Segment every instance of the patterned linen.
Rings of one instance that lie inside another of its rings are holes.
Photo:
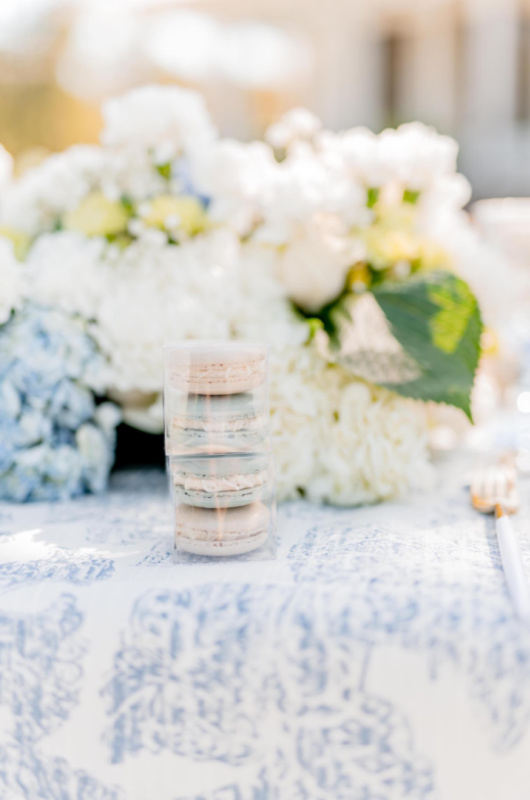
[[[530,632],[514,619],[505,588],[492,522],[471,512],[459,471],[451,467],[436,495],[406,503],[343,511],[299,503],[280,508],[278,561],[177,564],[171,563],[171,515],[164,474],[154,471],[116,474],[108,494],[55,505],[0,505],[0,800],[403,800],[527,800],[530,795]],[[517,522],[530,575],[530,527],[523,512]]]

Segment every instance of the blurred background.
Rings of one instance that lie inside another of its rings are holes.
[[[197,0],[188,3],[171,0],[0,0],[0,140],[16,157],[19,171],[40,159],[46,152],[59,150],[75,142],[95,142],[100,127],[99,104],[108,97],[148,81],[170,82],[201,89],[223,134],[247,139],[261,135],[265,127],[289,106],[304,104],[320,115],[327,126],[337,129],[362,124],[376,130],[416,118],[457,137],[461,145],[460,167],[474,186],[474,197],[530,194],[530,0],[326,0]]]

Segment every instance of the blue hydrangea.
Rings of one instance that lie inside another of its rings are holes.
[[[99,492],[106,488],[109,472],[114,460],[115,430],[119,417],[116,407],[109,403],[96,404],[94,392],[103,373],[104,361],[94,341],[87,333],[85,323],[60,310],[28,305],[0,327],[0,499],[19,501],[54,500],[65,499],[88,492]]]

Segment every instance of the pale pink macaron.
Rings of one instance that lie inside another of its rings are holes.
[[[247,392],[265,384],[267,375],[267,346],[259,343],[220,342],[192,342],[166,348],[166,362],[171,386],[179,391],[202,395],[226,395]]]
[[[175,515],[175,541],[177,549],[193,554],[208,556],[235,556],[250,552],[263,545],[269,536],[270,516],[269,508],[261,502],[255,502],[249,505],[235,508],[214,509],[197,507],[181,504],[176,507]]]

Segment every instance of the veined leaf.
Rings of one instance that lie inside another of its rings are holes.
[[[370,291],[356,297],[347,289],[332,303],[322,309],[318,315],[329,337],[333,359],[359,377],[412,398],[449,404],[462,409],[471,420],[471,393],[481,350],[480,345],[482,323],[477,300],[466,283],[452,273],[441,271],[419,273],[407,281],[394,282],[386,281]]]
[[[455,275],[443,272],[430,272],[403,283],[386,283],[374,291],[374,297],[386,317],[392,334],[408,356],[413,359],[419,370],[419,375],[413,379],[399,383],[383,384],[406,396],[450,404],[460,408],[471,418],[470,401],[474,378],[480,355],[480,342],[482,323],[477,301],[467,284]]]

